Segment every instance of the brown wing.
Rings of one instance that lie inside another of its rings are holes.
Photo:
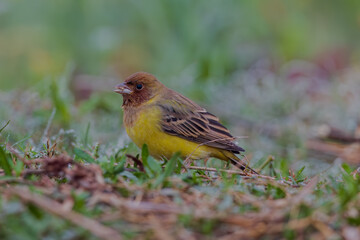
[[[180,137],[187,140],[213,147],[230,151],[234,153],[238,153],[245,150],[233,143],[234,137],[229,133],[228,129],[221,124],[218,118],[187,98],[173,91],[172,95],[158,103],[163,112],[163,116],[161,126],[166,133]]]

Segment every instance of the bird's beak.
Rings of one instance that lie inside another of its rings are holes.
[[[131,94],[133,91],[127,86],[125,82],[124,82],[120,84],[115,87],[116,89],[113,91],[120,94]]]

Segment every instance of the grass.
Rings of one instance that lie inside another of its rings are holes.
[[[244,147],[252,167],[259,170],[262,175],[257,177],[231,169],[219,160],[210,159],[205,167],[202,161],[196,161],[183,173],[183,161],[175,155],[167,161],[157,161],[149,155],[146,145],[140,151],[130,141],[121,127],[120,97],[114,94],[95,91],[89,99],[77,102],[66,83],[70,75],[66,69],[64,76],[44,87],[59,94],[42,96],[25,92],[21,99],[7,92],[2,97],[3,103],[0,108],[1,116],[10,117],[1,123],[0,141],[1,223],[0,233],[1,239],[159,239],[181,239],[185,236],[197,239],[225,239],[252,238],[257,239],[344,238],[358,232],[359,223],[359,173],[354,166],[345,163],[356,156],[356,143],[336,146],[342,149],[338,156],[343,162],[327,156],[331,151],[313,148],[308,139],[319,141],[311,131],[316,128],[318,122],[326,122],[327,115],[318,116],[318,111],[337,113],[345,103],[350,111],[342,116],[335,116],[331,125],[351,116],[352,104],[347,102],[346,94],[333,98],[331,94],[339,88],[337,81],[323,85],[321,89],[331,89],[326,96],[323,91],[307,93],[308,88],[300,88],[299,92],[277,96],[276,93],[291,91],[292,83],[279,84],[277,89],[273,89],[272,85],[248,86],[246,91],[234,81],[224,86],[223,99],[215,98],[212,106],[231,128],[238,127],[250,137],[238,139]],[[344,77],[340,87],[351,93],[357,89],[351,77]],[[280,112],[272,113],[271,109],[277,110],[281,101],[288,105],[297,104],[297,109],[285,107]],[[254,119],[262,111],[264,119],[270,119],[277,114],[278,118],[272,122]],[[238,118],[236,111],[249,109],[247,118]],[[235,96],[231,99],[240,104],[221,107],[228,100],[227,96]],[[242,91],[243,101],[238,100],[232,91]],[[254,90],[265,97],[253,100]],[[317,102],[308,101],[310,97],[321,97]],[[356,69],[349,69],[345,76],[351,76]],[[214,85],[205,85],[210,95]]]
[[[54,97],[50,100],[45,97],[42,101],[52,101],[54,108],[47,109],[47,121],[41,120],[37,128],[43,128],[44,133],[21,137],[13,127],[23,122],[22,117],[5,122],[1,125],[0,166],[1,198],[0,233],[1,239],[179,239],[186,237],[213,239],[255,238],[260,239],[290,239],[307,238],[338,239],[353,234],[357,231],[360,221],[358,208],[360,179],[358,170],[345,163],[328,165],[328,169],[312,173],[306,169],[307,161],[302,161],[303,165],[293,168],[299,160],[289,159],[291,155],[286,152],[272,156],[260,157],[248,155],[252,160],[251,164],[259,169],[263,175],[258,177],[232,170],[217,160],[211,159],[205,167],[200,160],[183,173],[183,162],[176,154],[168,161],[160,162],[150,157],[146,144],[140,152],[132,144],[126,145],[123,135],[114,142],[97,141],[103,137],[92,120],[78,128],[77,121],[82,122],[89,117],[88,113],[78,113],[68,119],[70,112],[76,112],[82,106],[76,106],[62,98]],[[116,117],[112,111],[106,113],[96,108],[92,111],[104,113],[100,115],[91,115],[98,120],[108,117]],[[292,132],[282,144],[292,145]],[[67,110],[57,111],[57,105]],[[79,130],[70,130],[70,125]],[[65,100],[61,105],[56,102]],[[2,111],[13,111],[7,108]]]
[[[84,148],[73,148],[73,157],[53,146],[48,146],[37,154],[42,157],[34,159],[26,152],[2,144],[0,154],[1,166],[3,173],[0,179],[1,185],[1,206],[2,210],[0,235],[2,239],[65,238],[115,239],[172,238],[180,239],[185,235],[201,238],[215,239],[220,237],[241,238],[293,239],[300,235],[306,238],[341,238],[348,231],[353,231],[360,224],[358,208],[360,179],[357,172],[344,163],[336,174],[323,174],[307,179],[302,176],[302,168],[296,173],[281,175],[289,169],[275,169],[276,176],[274,180],[217,171],[191,170],[181,174],[182,162],[176,155],[167,162],[161,164],[148,155],[146,145],[142,150],[143,171],[128,157],[126,148],[111,154],[100,153],[98,157]]]

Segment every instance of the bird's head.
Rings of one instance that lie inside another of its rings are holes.
[[[156,79],[156,77],[151,74],[144,72],[138,72],[131,75],[122,83],[116,86],[114,91],[122,95],[123,97],[123,106],[138,106],[148,101],[157,95],[165,86],[161,82]]]

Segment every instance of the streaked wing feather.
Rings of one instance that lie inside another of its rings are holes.
[[[218,118],[193,102],[185,97],[176,93],[170,97],[172,99],[167,99],[158,103],[162,110],[163,114],[161,125],[162,128],[166,133],[180,137],[187,140],[213,147],[230,151],[236,153],[245,150],[233,143],[234,138],[230,133],[227,128],[220,123]]]

